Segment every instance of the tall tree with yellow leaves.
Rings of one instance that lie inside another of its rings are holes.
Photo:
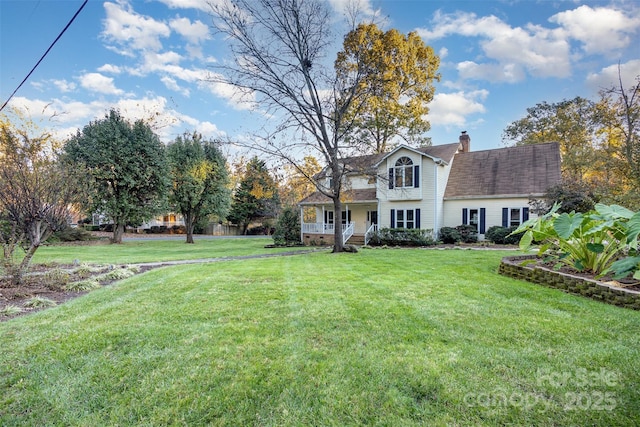
[[[437,72],[440,60],[431,47],[426,45],[417,33],[411,32],[405,35],[394,29],[384,32],[373,23],[359,25],[346,36],[343,45],[343,51],[339,53],[335,65],[338,76],[347,75],[357,69],[364,67],[365,77],[360,84],[360,102],[351,104],[345,122],[352,125],[348,137],[362,145],[365,152],[381,153],[387,151],[395,140],[415,145],[425,145],[431,141],[423,136],[430,128],[430,124],[426,117],[429,111],[428,103],[433,100],[435,89],[434,84],[440,77]]]

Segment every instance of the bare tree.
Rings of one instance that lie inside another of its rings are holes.
[[[627,163],[636,189],[640,189],[640,75],[636,76],[634,84],[626,89],[622,79],[620,67],[618,65],[618,85],[612,87],[601,92],[601,101],[608,105],[611,112],[613,113],[611,121],[622,137],[622,149],[623,157]]]
[[[52,233],[66,226],[69,213],[68,209],[73,196],[72,180],[57,160],[57,146],[49,134],[43,133],[37,136],[32,136],[27,128],[14,127],[6,117],[0,123],[0,241],[3,247],[3,267],[10,277],[12,285],[19,285],[36,251]],[[25,248],[25,255],[20,262],[14,262],[14,252],[19,247]]]
[[[209,76],[212,82],[232,85],[247,99],[256,103],[273,119],[284,112],[274,130],[263,135],[258,149],[288,162],[305,174],[297,157],[302,152],[310,150],[320,155],[333,179],[330,188],[317,185],[317,189],[332,200],[336,218],[340,218],[342,213],[343,171],[341,160],[349,154],[350,148],[345,142],[345,135],[352,125],[347,122],[347,111],[362,102],[361,83],[364,77],[364,68],[357,65],[338,77],[332,67],[323,63],[331,49],[333,40],[330,26],[333,20],[326,2],[319,0],[229,0],[211,4],[214,26],[224,38],[232,53],[233,61],[221,63],[217,68],[221,73]],[[334,234],[334,252],[341,252],[343,248],[342,230],[336,226]]]

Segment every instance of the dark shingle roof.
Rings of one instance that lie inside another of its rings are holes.
[[[453,162],[444,198],[461,198],[482,196],[523,195],[543,194],[548,188],[560,182],[561,177],[560,172],[561,159],[558,143],[546,143],[496,149],[456,154]]]
[[[344,190],[342,198],[345,203],[350,203],[376,202],[376,188],[371,189],[366,189]],[[328,197],[319,192],[315,192],[310,195],[299,202],[300,205],[313,204],[319,204],[330,203],[333,201]]]
[[[456,143],[448,144],[431,146],[422,148],[418,148],[417,150],[428,155],[432,157],[439,158],[449,163],[452,159],[456,153],[461,143]]]

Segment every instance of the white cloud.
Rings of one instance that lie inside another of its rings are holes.
[[[571,71],[570,54],[570,45],[563,37],[563,31],[548,29],[534,25],[513,28],[495,16],[478,17],[475,13],[458,12],[451,14],[443,14],[439,11],[434,14],[432,29],[418,29],[417,32],[427,41],[440,39],[452,35],[459,35],[479,38],[481,47],[486,58],[493,61],[486,63],[467,61],[459,64],[458,68],[472,78],[486,78],[492,81],[504,81],[514,83],[523,80],[526,76],[525,71],[532,76],[543,77],[568,77]]]
[[[183,96],[188,97],[190,96],[190,92],[188,88],[183,88],[179,86],[176,80],[168,76],[163,76],[160,80],[168,89],[181,93]]]
[[[497,64],[493,63],[489,64],[480,64],[470,61],[465,61],[458,64],[457,67],[459,74],[462,79],[485,80],[492,82],[502,82],[515,83],[521,81],[525,78],[525,73],[523,67],[518,64]]]
[[[120,74],[122,71],[122,67],[116,65],[110,64],[105,64],[103,65],[96,70],[103,73],[117,74]]]
[[[486,111],[482,103],[487,97],[489,93],[486,89],[467,92],[462,91],[450,93],[440,93],[435,95],[433,100],[429,105],[430,110],[428,117],[432,126],[457,126],[459,127],[467,125],[467,117],[474,114],[483,113]]]
[[[442,47],[438,52],[438,55],[440,59],[444,59],[448,55],[449,51],[446,47]]]
[[[640,26],[640,16],[627,16],[622,11],[607,7],[599,7],[593,8],[587,5],[583,5],[575,9],[564,11],[552,16],[549,21],[560,25],[565,31],[568,37],[580,41],[583,45],[584,51],[589,54],[608,54],[628,46],[631,42],[631,34],[637,33]]]
[[[195,45],[199,44],[204,41],[211,38],[209,27],[205,24],[198,20],[192,23],[188,18],[176,18],[171,20],[169,24],[171,28],[186,39],[187,39],[190,44]]]
[[[55,79],[51,82],[62,92],[70,92],[75,90],[77,86],[74,82],[70,82],[66,80],[63,79],[59,80],[55,80]]]
[[[218,1],[192,0],[160,0],[160,2],[166,4],[169,8],[176,9],[196,9],[201,10],[207,12],[211,11],[211,6],[210,8],[209,3],[215,3]]]
[[[89,91],[112,95],[121,95],[125,92],[123,90],[116,88],[113,78],[105,76],[99,73],[87,73],[79,77],[81,86]]]
[[[104,5],[106,13],[106,17],[103,22],[104,28],[102,35],[107,41],[116,43],[121,46],[119,48],[113,47],[111,48],[122,54],[133,55],[132,50],[150,50],[157,51],[162,48],[161,38],[170,36],[171,31],[168,25],[164,23],[138,14],[134,12],[128,3],[116,3],[105,2]]]
[[[619,77],[621,79],[626,90],[635,84],[637,78],[640,74],[640,59],[636,59],[620,64],[620,77],[618,71],[618,64],[611,65],[602,69],[598,72],[590,73],[586,79],[588,85],[595,91],[602,89],[606,89],[619,86]]]
[[[369,19],[380,15],[380,10],[373,7],[371,0],[329,0],[329,2],[335,11],[341,14],[347,14],[351,10],[357,10],[361,16]]]
[[[215,138],[225,135],[216,125],[208,121],[202,121],[178,112],[170,107],[167,99],[161,96],[130,99],[121,99],[115,103],[104,101],[95,101],[87,103],[75,100],[69,101],[60,99],[44,100],[14,97],[11,102],[11,106],[28,111],[30,116],[34,121],[44,123],[56,138],[63,142],[92,121],[104,118],[111,108],[115,108],[119,110],[123,117],[132,122],[139,120],[145,120],[164,143],[170,141],[183,132],[196,130],[207,137]]]

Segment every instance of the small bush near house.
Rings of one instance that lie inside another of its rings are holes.
[[[478,240],[476,228],[471,225],[460,225],[456,227],[461,236],[461,241],[464,243],[474,243]]]
[[[522,237],[522,233],[514,234],[510,234],[515,231],[519,227],[513,226],[511,227],[493,226],[486,231],[485,237],[486,239],[496,244],[502,244],[517,245]]]
[[[462,242],[465,243],[472,243],[477,242],[477,236],[476,227],[469,225],[460,225],[456,227],[442,227],[440,230],[440,242],[447,244],[454,244]]]
[[[49,243],[62,242],[85,241],[92,240],[93,236],[86,229],[78,227],[77,228],[71,227],[66,227],[61,230],[54,233],[47,241]]]
[[[374,246],[382,246],[386,245],[391,246],[431,246],[437,243],[434,238],[432,230],[431,230],[396,228],[392,229],[384,228],[377,231],[372,237],[369,242],[369,245]]]
[[[440,230],[439,236],[442,243],[449,244],[454,244],[460,242],[462,238],[459,231],[453,227],[442,227]]]
[[[301,244],[300,227],[299,214],[292,208],[286,208],[281,214],[275,226],[275,231],[273,235],[274,243],[279,246],[288,246]]]

